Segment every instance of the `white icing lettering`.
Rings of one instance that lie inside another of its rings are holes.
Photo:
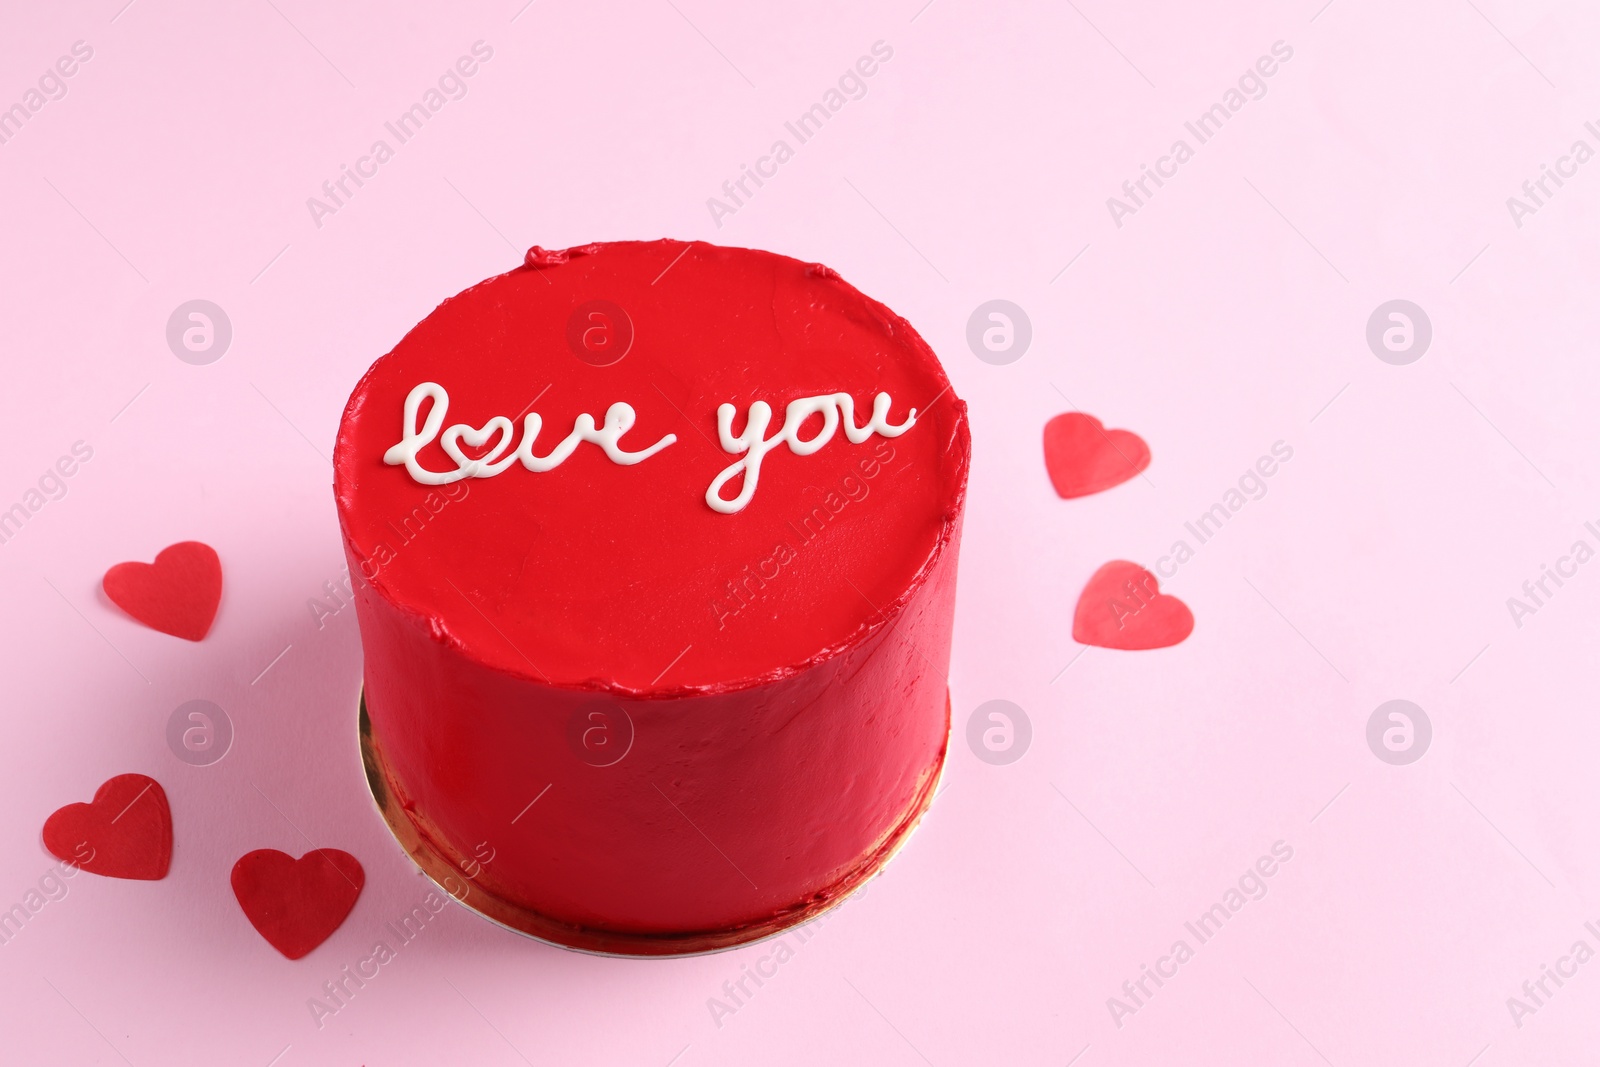
[[[842,423],[846,439],[858,445],[875,433],[888,437],[898,437],[915,424],[917,411],[911,408],[903,424],[889,423],[887,416],[892,401],[888,393],[876,394],[871,417],[864,426],[855,426],[853,397],[843,392],[796,399],[788,404],[782,430],[769,439],[764,436],[772,417],[772,407],[762,400],[751,404],[743,433],[735,436],[731,427],[737,408],[724,402],[717,410],[718,434],[723,451],[744,457],[725,468],[712,482],[704,495],[708,506],[719,513],[734,514],[747,506],[756,491],[761,465],[766,453],[785,443],[794,455],[811,455],[828,442]],[[821,414],[823,425],[811,439],[801,438],[801,428],[811,416]],[[738,495],[731,499],[722,498],[722,487],[742,473],[743,479]]]
[[[676,436],[670,433],[642,451],[626,451],[618,441],[634,424],[637,416],[630,404],[620,402],[610,405],[599,428],[589,413],[577,415],[572,432],[545,456],[537,456],[532,448],[542,426],[541,416],[531,412],[524,417],[523,437],[514,452],[510,448],[516,429],[509,418],[495,415],[479,429],[463,423],[443,428],[449,401],[447,391],[438,383],[424,382],[412,389],[404,404],[402,440],[387,450],[383,459],[389,465],[404,465],[413,480],[426,485],[444,485],[467,478],[485,478],[497,475],[519,460],[529,471],[542,472],[560,465],[584,440],[598,445],[613,462],[622,465],[635,465],[676,441]],[[418,453],[435,439],[457,466],[453,471],[433,471],[418,462]],[[488,452],[473,460],[462,451],[461,442],[478,449],[494,440]],[[426,417],[418,426],[418,416],[423,400],[433,401]]]
[[[542,457],[533,448],[542,428],[542,418],[536,411],[525,414],[521,438],[513,450],[516,428],[511,419],[497,415],[478,427],[461,423],[444,426],[450,397],[440,384],[423,381],[405,399],[401,440],[384,453],[385,464],[404,466],[413,480],[424,485],[443,485],[470,478],[492,478],[519,461],[529,472],[546,472],[562,464],[585,440],[598,446],[614,464],[635,465],[677,441],[676,434],[667,434],[647,448],[632,452],[621,447],[620,440],[636,423],[636,410],[624,401],[611,404],[599,426],[588,412],[577,415],[571,432]],[[787,405],[782,428],[771,437],[766,436],[774,413],[764,400],[750,404],[742,434],[733,434],[734,404],[724,403],[717,408],[718,437],[723,451],[741,457],[718,473],[705,492],[706,504],[721,515],[743,511],[756,493],[762,464],[767,454],[783,444],[796,456],[812,455],[828,443],[841,428],[848,442],[859,445],[875,434],[896,438],[915,425],[918,413],[913,407],[900,424],[889,422],[890,394],[877,393],[867,423],[857,426],[852,395],[840,392],[795,399]],[[455,465],[453,470],[434,471],[420,463],[418,453],[435,441]],[[801,432],[811,416],[821,416],[822,426],[808,439]],[[742,476],[738,494],[729,500],[722,497],[723,486]],[[488,449],[475,458],[467,455],[463,448]],[[424,401],[432,402],[425,417],[419,419]]]

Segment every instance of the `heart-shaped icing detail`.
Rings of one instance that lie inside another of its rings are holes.
[[[63,861],[84,871],[109,877],[143,880],[160,880],[167,873],[174,844],[170,808],[163,788],[153,779],[139,773],[117,775],[100,786],[91,802],[67,804],[50,815],[43,826],[43,841],[48,850]]]
[[[103,577],[102,587],[108,598],[135,619],[161,632],[197,642],[203,639],[209,630],[220,602],[222,579],[220,561],[214,549],[202,542],[190,541],[171,545],[157,555],[153,563],[125,562],[111,567]]]
[[[288,959],[302,958],[328,938],[352,911],[364,885],[364,871],[358,859],[338,849],[313,849],[297,859],[275,849],[261,849],[247,853],[235,863],[230,880],[237,901],[256,931]]]
[[[1194,628],[1194,618],[1189,608],[1178,598],[1160,593],[1156,577],[1137,563],[1119,560],[1106,563],[1093,574],[1082,591],[1074,613],[1073,638],[1080,643],[1119,650],[1147,650],[1175,645],[1188,637]]]
[[[455,424],[445,429],[440,436],[440,446],[457,464],[459,469],[467,472],[463,477],[488,477],[504,471],[516,458],[515,454],[504,455],[510,448],[516,430],[512,421],[504,416],[494,416],[483,427],[475,429],[465,424]],[[462,441],[474,449],[483,447],[498,433],[499,438],[488,452],[475,459],[468,457],[460,447]]]

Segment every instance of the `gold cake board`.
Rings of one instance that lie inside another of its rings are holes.
[[[760,923],[727,930],[658,934],[637,934],[568,924],[490,895],[450,859],[439,854],[397,801],[381,744],[373,733],[363,688],[359,705],[359,746],[367,782],[378,812],[404,851],[424,874],[460,905],[507,929],[552,946],[597,955],[625,958],[670,958],[706,954],[753,944],[776,936],[812,920],[841,903],[884,868],[904,846],[931,804],[944,772],[949,747],[951,707],[947,689],[945,743],[937,766],[885,845],[836,884],[827,899],[795,908]]]

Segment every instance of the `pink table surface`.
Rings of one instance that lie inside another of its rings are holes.
[[[19,902],[53,866],[39,839],[44,817],[124,770],[158,777],[175,809],[177,851],[163,882],[77,877],[0,948],[7,1062],[110,1064],[1155,1064],[1575,1064],[1593,1057],[1600,971],[1575,944],[1600,949],[1595,621],[1600,563],[1586,564],[1519,620],[1506,603],[1580,540],[1600,548],[1595,419],[1600,162],[1577,163],[1574,141],[1600,149],[1600,14],[1578,0],[1138,4],[821,3],[778,9],[705,0],[426,4],[97,2],[8,6],[0,39],[0,106],[19,102],[78,40],[94,51],[0,148],[5,320],[0,509],[18,502],[77,440],[94,454],[0,549],[6,739],[0,747],[0,907]],[[542,947],[451,906],[320,1028],[307,1004],[422,897],[425,885],[379,823],[359,772],[353,719],[361,656],[351,610],[317,621],[309,604],[342,569],[327,461],[342,405],[359,373],[442,298],[517,263],[525,246],[660,236],[756,246],[824,262],[919,325],[971,407],[975,449],[951,679],[957,721],[944,795],[889,871],[772,962],[773,945],[678,961],[614,961]],[[348,849],[366,866],[367,889],[338,933],[301,961],[284,960],[251,930],[228,891],[228,869],[244,850]],[[1074,643],[1071,612],[1087,575],[1111,558],[1155,565],[1181,539],[1196,551],[1162,586],[1195,611],[1194,636],[1170,649],[1124,654]],[[216,546],[227,576],[218,622],[200,646],[142,629],[97,590],[104,569],[188,538]],[[1079,408],[1144,436],[1155,458],[1146,475],[1089,499],[1061,500],[1049,488],[1039,439],[1046,419]],[[494,54],[331,215],[306,206],[480,40]],[[167,748],[167,717],[192,698],[221,705],[237,734],[221,762],[191,767]],[[234,334],[220,360],[191,366],[168,349],[166,319],[192,298],[222,307]],[[968,715],[994,698],[1025,709],[1033,739],[1020,760],[984,763],[964,741]],[[1423,758],[1393,766],[1368,747],[1367,719],[1389,699],[1412,700],[1433,725]],[[1367,346],[1368,316],[1395,298],[1424,309],[1433,339],[1419,360],[1393,366]],[[966,342],[968,316],[994,298],[1026,310],[1032,345],[1005,365],[979,360]],[[1294,456],[1203,546],[1185,530],[1281,440]],[[806,144],[785,130],[880,40],[894,53]],[[1205,144],[1186,129],[1281,40],[1292,52]],[[1187,929],[1280,842],[1291,857],[1204,944]],[[1106,203],[1182,137],[1193,156],[1120,219]],[[795,153],[731,214],[706,205],[782,137]],[[1191,957],[1136,1001],[1123,990],[1182,939]],[[757,967],[771,975],[730,1013],[724,988]],[[1568,175],[1527,199],[1545,164]]]

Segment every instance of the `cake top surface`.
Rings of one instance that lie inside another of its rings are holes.
[[[738,689],[785,675],[850,647],[893,619],[941,552],[952,550],[971,450],[965,409],[928,346],[906,322],[823,267],[765,252],[665,240],[530,251],[524,266],[475,286],[441,304],[365,374],[346,406],[335,451],[335,491],[347,549],[374,591],[480,663],[553,685],[643,696]]]

